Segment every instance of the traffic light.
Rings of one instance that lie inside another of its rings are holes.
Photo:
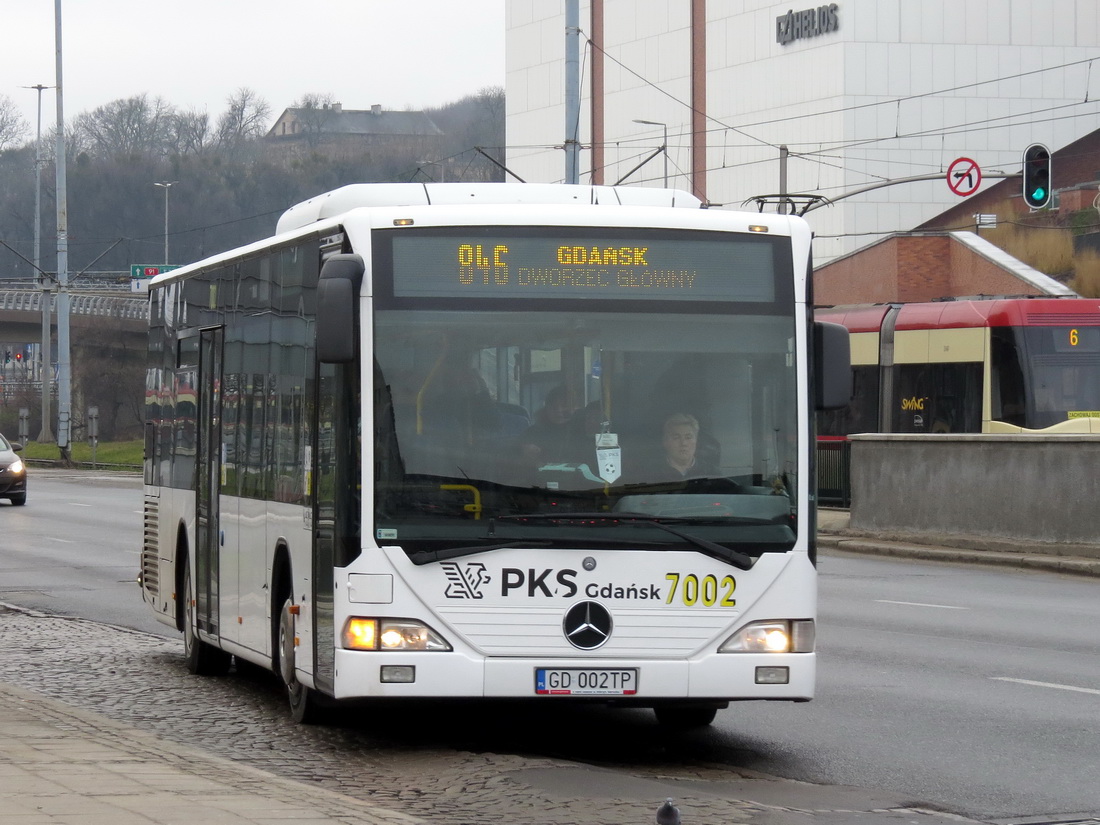
[[[1023,198],[1026,204],[1032,209],[1040,209],[1048,206],[1051,200],[1051,156],[1047,147],[1041,144],[1031,144],[1025,151],[1023,157]]]
[[[22,362],[23,358],[23,356],[22,352],[16,352],[16,353],[15,357],[17,362]]]
[[[5,351],[5,363],[10,363],[11,359],[11,353],[10,349],[9,349]]]

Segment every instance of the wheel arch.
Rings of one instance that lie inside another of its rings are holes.
[[[285,540],[279,539],[276,543],[272,558],[271,587],[271,597],[273,606],[281,605],[282,597],[288,594],[293,595],[293,573],[289,548]]]
[[[186,567],[189,563],[189,542],[185,524],[181,521],[177,527],[174,558],[174,591],[177,595],[175,609],[175,617],[176,629],[181,632],[184,630],[185,602],[187,595],[184,591],[184,580]]]
[[[272,559],[271,582],[270,592],[271,640],[272,668],[276,670],[276,663],[280,613],[287,597],[293,597],[294,580],[289,548],[286,542],[281,539],[276,543]]]

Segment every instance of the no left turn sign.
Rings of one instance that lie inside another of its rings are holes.
[[[947,172],[947,183],[952,192],[962,197],[967,197],[973,194],[978,190],[982,178],[980,168],[974,160],[962,156],[951,163]]]

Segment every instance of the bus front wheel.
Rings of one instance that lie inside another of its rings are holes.
[[[322,722],[324,713],[320,697],[315,691],[301,684],[296,678],[295,661],[295,646],[294,615],[291,609],[294,605],[292,598],[288,596],[285,600],[279,613],[276,635],[277,672],[287,691],[292,717],[296,722],[303,724],[316,724]]]
[[[192,674],[208,676],[223,676],[229,671],[231,663],[231,655],[201,640],[196,631],[196,618],[194,614],[195,594],[188,559],[184,557],[183,584],[182,593],[184,599],[182,621],[185,658],[187,668]]]

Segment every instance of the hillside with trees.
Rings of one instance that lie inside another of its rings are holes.
[[[369,146],[331,156],[320,145],[290,156],[278,150],[267,132],[279,111],[249,88],[241,88],[228,98],[220,115],[178,108],[162,98],[143,94],[110,102],[79,114],[68,123],[66,137],[70,273],[86,270],[128,272],[132,263],[164,263],[165,188],[154,184],[172,182],[168,195],[169,263],[181,264],[270,235],[281,212],[294,203],[348,183],[423,180],[503,180],[504,172],[484,155],[503,161],[504,129],[504,92],[492,87],[426,112],[442,133],[437,157],[424,157],[422,150],[403,145]],[[9,98],[0,97],[0,279],[31,279],[33,252],[35,146],[33,129],[21,119]],[[54,136],[42,133],[42,267],[49,272],[55,268],[55,203]],[[311,93],[287,106],[322,112],[333,103],[332,95]]]

